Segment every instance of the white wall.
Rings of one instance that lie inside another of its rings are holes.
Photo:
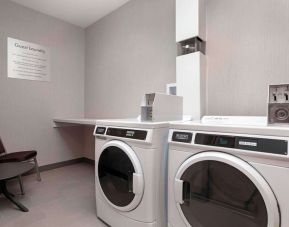
[[[288,27],[289,21],[289,0],[207,0],[207,56],[208,78],[208,113],[215,115],[266,115],[267,104],[267,84],[289,83],[289,31]]]
[[[9,152],[27,149],[36,149],[39,153],[38,158],[41,165],[53,163],[68,160],[82,156],[83,142],[83,138],[82,131],[77,129],[54,129],[52,122],[53,117],[84,117],[84,48],[85,34],[83,29],[69,24],[5,0],[0,1],[0,2],[0,134]],[[51,57],[51,82],[42,82],[14,79],[7,78],[7,37],[10,37],[36,43],[50,47]]]
[[[139,105],[142,94],[151,91],[164,91],[164,84],[175,81],[175,5],[174,0],[133,0],[119,9],[88,28],[86,32],[86,69],[85,92],[85,113],[87,117],[108,118],[119,118],[136,116],[139,112]],[[207,90],[208,95],[207,114],[222,115],[266,115],[267,104],[267,85],[273,83],[284,83],[289,82],[289,47],[288,43],[289,39],[289,4],[288,0],[241,0],[207,0],[207,75],[208,79]]]
[[[85,91],[85,113],[86,117],[99,118],[113,118],[136,117],[140,112],[140,105],[143,94],[156,91],[165,92],[166,87],[166,83],[170,83],[175,81],[175,58],[176,54],[175,35],[175,0],[132,0],[111,14],[102,19],[86,29],[86,68]]]

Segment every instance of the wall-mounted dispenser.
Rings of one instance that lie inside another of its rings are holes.
[[[158,93],[151,93],[149,94],[145,94],[145,95],[142,101],[141,108],[141,120],[144,121],[167,121],[182,120],[183,118],[183,98],[179,96],[174,95],[170,95]]]
[[[204,55],[206,51],[206,43],[198,37],[194,37],[189,39],[181,41],[182,42],[177,43],[178,47],[178,56],[179,56],[196,52],[201,51]]]
[[[268,124],[288,124],[289,126],[289,84],[281,84],[279,85],[269,85],[268,106]]]

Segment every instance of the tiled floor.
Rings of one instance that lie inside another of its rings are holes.
[[[26,194],[25,196],[20,196],[18,183],[16,181],[9,183],[8,188],[11,192],[17,194],[16,198],[26,206],[30,211],[26,213],[20,211],[16,208],[8,201],[1,196],[0,197],[0,226],[3,227],[104,227],[105,225],[98,220],[95,214],[94,183],[94,167],[88,164],[83,163],[52,170],[41,173],[42,181],[38,183],[34,175],[23,177]]]

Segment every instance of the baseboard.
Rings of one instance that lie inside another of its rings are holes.
[[[95,165],[95,160],[90,159],[85,157],[83,157],[82,160],[82,162],[89,163],[87,164]]]
[[[94,165],[95,161],[85,157],[81,157],[81,158],[74,159],[51,164],[45,165],[39,167],[40,172],[46,171],[63,167],[75,164],[82,163],[87,163],[93,165]],[[35,173],[35,169],[34,169],[25,174],[26,175],[33,174]]]

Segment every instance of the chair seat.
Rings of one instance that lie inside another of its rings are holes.
[[[0,163],[11,162],[20,162],[29,160],[37,156],[37,151],[32,150],[30,151],[24,151],[9,153],[4,154],[6,155],[0,156]]]

